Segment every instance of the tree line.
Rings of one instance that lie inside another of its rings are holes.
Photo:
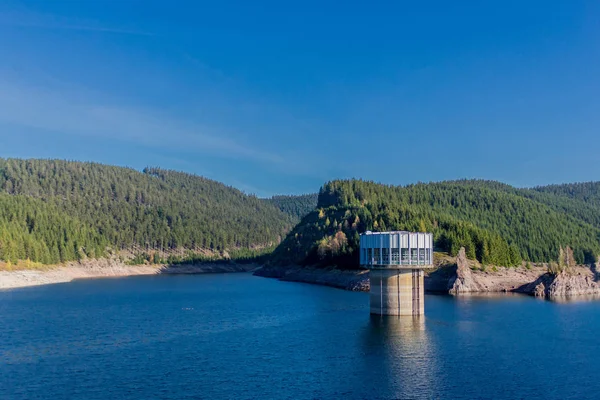
[[[320,190],[317,209],[309,214],[290,233],[273,254],[272,262],[284,264],[289,263],[312,264],[326,263],[355,268],[358,262],[359,233],[369,230],[378,231],[395,230],[426,231],[434,233],[436,249],[455,255],[464,245],[468,256],[484,264],[508,266],[517,265],[523,261],[546,262],[557,259],[561,247],[570,246],[577,262],[593,262],[600,249],[600,227],[594,223],[598,209],[584,201],[546,193],[531,194],[531,190],[521,190],[496,182],[472,180],[394,186],[359,180],[337,180],[325,184]],[[585,219],[580,216],[586,206],[593,210]]]
[[[295,195],[277,195],[265,200],[278,208],[283,212],[291,216],[296,223],[300,221],[305,216],[316,208],[318,197],[318,193],[311,193],[313,194]]]
[[[50,264],[90,257],[105,256],[107,252],[127,249],[164,250],[183,248],[193,250],[205,249],[217,252],[236,249],[254,249],[269,248],[277,244],[294,225],[293,218],[268,202],[217,182],[199,176],[157,168],[146,168],[141,172],[133,169],[89,163],[49,160],[0,159],[0,260],[13,261],[28,259]]]

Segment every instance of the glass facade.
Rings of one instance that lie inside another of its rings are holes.
[[[373,266],[387,267],[402,266],[428,266],[433,264],[433,235],[429,233],[395,232],[382,232],[374,233],[368,232],[361,235],[360,240],[360,259],[361,265],[366,267]]]

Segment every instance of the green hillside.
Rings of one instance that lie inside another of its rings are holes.
[[[532,189],[526,190],[528,196],[539,201],[546,203],[557,210],[569,213],[595,226],[600,227],[600,182],[589,182],[585,183],[579,183],[555,185],[536,187]]]
[[[214,252],[235,251],[239,253],[276,245],[293,226],[293,219],[269,203],[212,180],[189,174],[153,168],[146,169],[142,172],[131,169],[97,164],[54,160],[34,160],[0,159],[0,260],[19,260],[28,259],[45,263],[52,263],[106,255],[108,250],[138,249],[149,250],[187,249],[193,251],[210,250]]]
[[[305,216],[316,208],[318,197],[317,192],[312,194],[296,195],[277,195],[265,200],[278,208],[283,212],[287,214],[297,223]]]
[[[553,185],[534,187],[533,190],[543,193],[547,193],[571,199],[577,199],[596,206],[600,206],[600,182],[584,182],[580,183],[576,183]]]
[[[47,264],[100,256],[125,249],[132,254],[160,250],[162,255],[169,252],[253,255],[278,244],[285,237],[271,257],[271,262],[278,264],[332,264],[356,268],[359,231],[400,229],[434,232],[437,249],[454,254],[464,245],[469,256],[486,264],[515,265],[523,260],[547,261],[556,259],[560,246],[571,246],[579,262],[590,262],[600,251],[600,183],[584,183],[521,189],[493,181],[458,181],[411,185],[398,187],[357,180],[332,181],[323,186],[318,195],[276,196],[269,199],[259,199],[217,182],[194,175],[148,167],[142,172],[131,169],[98,164],[49,160],[0,159],[0,259],[13,261],[29,259]]]
[[[523,259],[539,262],[555,260],[560,246],[572,246],[579,262],[590,262],[600,251],[600,225],[593,222],[598,220],[599,208],[582,200],[577,201],[549,193],[544,194],[531,190],[518,189],[497,182],[481,181],[459,181],[409,185],[402,187],[391,186],[358,180],[341,180],[327,183],[320,191],[317,210],[308,214],[277,248],[272,257],[272,262],[278,264],[334,264],[345,267],[357,267],[359,232],[392,230],[433,231],[437,248],[455,255],[461,246],[466,246],[468,256],[485,264],[502,265],[516,265]]]

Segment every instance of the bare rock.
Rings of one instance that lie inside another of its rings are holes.
[[[596,296],[600,295],[600,284],[594,280],[594,274],[589,267],[579,266],[577,270],[555,274],[545,273],[532,282],[521,287],[517,291],[524,293],[530,294],[536,297],[545,298],[552,300],[558,300],[580,296]]]
[[[544,298],[546,295],[546,288],[544,283],[543,282],[539,282],[535,287],[533,291],[533,295],[536,297]]]
[[[546,293],[549,298],[578,296],[587,295],[595,295],[600,294],[600,286],[591,277],[580,274],[574,275],[566,272],[562,272],[554,276],[554,278],[548,287]]]
[[[466,256],[465,248],[463,246],[460,250],[457,256],[456,263],[456,274],[449,279],[448,284],[448,293],[455,295],[463,293],[468,293],[484,291],[486,290],[474,280],[473,275]]]

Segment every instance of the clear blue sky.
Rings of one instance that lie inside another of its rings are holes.
[[[0,157],[64,158],[130,166],[138,169],[151,165],[197,173],[259,195],[313,192],[329,179],[357,177],[393,184],[463,178],[493,179],[520,186],[573,181],[600,180],[600,3],[596,1],[414,1],[408,2],[230,1],[39,1],[17,2],[11,0],[0,3]]]

